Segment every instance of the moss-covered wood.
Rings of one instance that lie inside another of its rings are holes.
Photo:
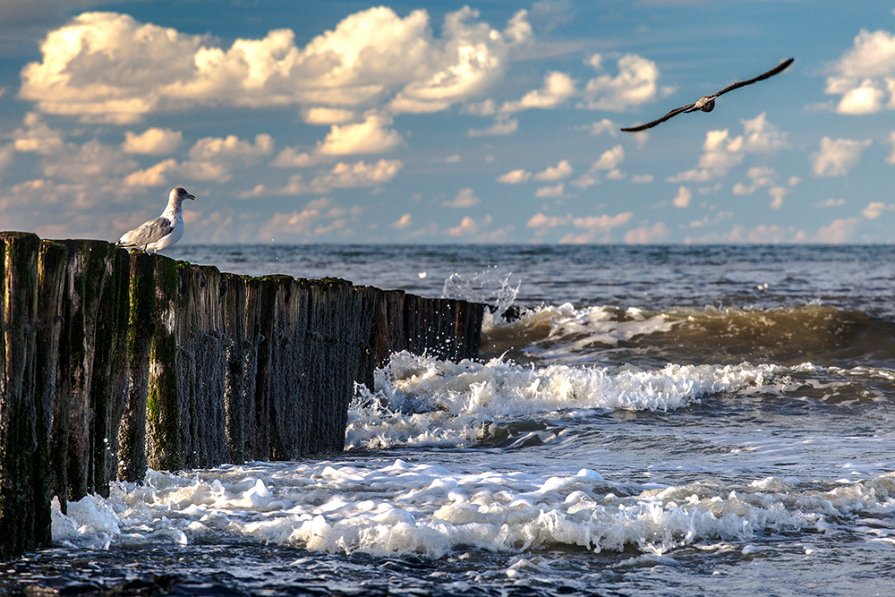
[[[342,279],[304,280],[285,276],[245,277],[140,252],[129,253],[101,240],[42,241],[30,233],[0,233],[0,512],[0,558],[50,542],[50,497],[56,494],[62,503],[93,492],[107,496],[112,478],[140,482],[149,467],[168,470],[210,466],[253,459],[290,459],[342,450],[348,405],[356,382],[372,385],[374,368],[384,365],[390,353],[404,349],[456,359],[477,356],[483,306],[352,285]]]

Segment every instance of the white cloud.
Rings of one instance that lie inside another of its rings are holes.
[[[391,224],[392,228],[399,230],[403,230],[409,228],[412,224],[413,221],[411,213],[404,213],[394,222]]]
[[[498,115],[495,119],[494,123],[489,127],[478,129],[469,129],[466,134],[471,137],[486,136],[506,136],[515,133],[518,129],[518,120],[505,115]]]
[[[895,211],[895,204],[888,204],[878,201],[871,202],[863,209],[861,213],[863,217],[869,220],[873,220],[879,218],[885,211]]]
[[[818,230],[815,236],[815,240],[820,243],[841,244],[851,242],[853,234],[859,222],[858,218],[844,218],[834,220],[831,224]]]
[[[787,133],[781,131],[775,126],[767,121],[766,117],[766,113],[763,112],[752,119],[742,120],[744,135],[744,150],[748,152],[759,153],[771,153],[787,146]]]
[[[656,243],[664,240],[668,237],[669,231],[667,225],[661,221],[650,226],[644,226],[632,229],[626,232],[624,238],[625,243],[630,244],[645,244]]]
[[[772,199],[769,206],[773,209],[778,210],[782,208],[784,200],[788,193],[788,189],[781,186],[774,186],[769,188],[768,192]]]
[[[732,137],[727,129],[708,131],[697,167],[668,178],[669,182],[705,182],[722,178],[733,168],[742,162],[746,153],[771,153],[786,146],[788,135],[767,121],[765,114],[761,113],[753,119],[740,120],[743,125],[743,134]],[[746,188],[741,186],[738,190],[742,191]]]
[[[453,208],[465,208],[472,207],[479,204],[480,202],[473,189],[468,187],[460,190],[453,199],[442,203],[443,206]]]
[[[827,77],[826,94],[841,96],[836,108],[839,113],[848,114],[865,114],[876,113],[886,108],[895,110],[895,35],[883,30],[873,31],[861,30],[854,39],[852,48],[842,56],[833,66],[833,74]]]
[[[535,197],[540,198],[557,198],[562,196],[564,192],[564,183],[559,183],[558,185],[546,186],[538,188],[535,193]]]
[[[188,160],[180,162],[173,159],[166,159],[146,169],[132,172],[125,179],[125,184],[132,186],[161,186],[169,184],[176,178],[201,181],[225,182],[230,180],[234,171],[249,168],[256,165],[273,151],[274,142],[269,134],[258,134],[253,141],[243,140],[234,135],[222,137],[206,137],[198,140],[188,151]]]
[[[747,175],[749,179],[749,184],[739,183],[735,184],[731,192],[735,195],[750,195],[760,188],[770,186],[773,182],[776,176],[776,172],[770,167],[759,166],[757,167],[752,167],[747,170]]]
[[[457,226],[449,228],[445,231],[445,235],[452,237],[466,237],[478,234],[482,228],[488,226],[492,223],[493,219],[490,215],[485,215],[480,222],[469,216],[464,216]]]
[[[741,162],[743,158],[743,136],[730,138],[728,130],[711,130],[706,133],[706,137],[697,168],[683,172],[670,178],[670,182],[689,181],[694,182],[703,182],[722,177],[732,168]]]
[[[635,175],[631,177],[631,182],[635,184],[647,184],[653,182],[655,176],[647,174],[642,174],[640,175]]]
[[[289,168],[304,168],[316,164],[320,156],[315,156],[308,152],[300,151],[299,149],[291,147],[286,147],[278,153],[272,164],[274,167]]]
[[[842,198],[829,198],[818,202],[814,204],[819,207],[826,208],[838,207],[846,204],[846,200]]]
[[[608,134],[613,137],[617,136],[619,125],[611,120],[605,118],[593,123],[586,128],[591,134],[596,135]]]
[[[528,180],[532,177],[531,173],[523,169],[514,169],[502,175],[498,178],[498,181],[505,184],[519,184]]]
[[[672,202],[675,207],[680,208],[684,208],[688,207],[692,198],[692,193],[688,187],[684,186],[680,186]]]
[[[861,141],[849,139],[835,139],[825,136],[821,141],[819,150],[812,154],[813,173],[818,176],[831,177],[844,175],[858,163],[865,149],[872,144],[871,138]]]
[[[388,151],[401,144],[402,140],[398,133],[387,128],[391,123],[391,119],[372,114],[367,116],[363,122],[340,125],[332,125],[330,132],[316,150],[322,155],[337,156],[378,153]]]
[[[303,111],[302,116],[304,121],[309,124],[316,125],[326,125],[345,124],[354,120],[354,113],[350,110],[338,108],[324,107],[311,107]]]
[[[12,134],[13,141],[12,146],[17,152],[34,152],[45,155],[61,152],[65,145],[61,131],[49,127],[40,115],[34,112],[28,112],[23,119],[23,127],[15,130]]]
[[[104,182],[123,175],[137,167],[137,163],[131,159],[122,155],[118,147],[105,145],[97,140],[92,140],[78,148],[70,145],[43,162],[43,171],[45,176],[49,178],[59,178],[77,183],[83,182],[87,179],[96,179]],[[96,202],[102,201],[98,196]]]
[[[616,145],[602,153],[597,161],[593,164],[592,168],[596,170],[612,170],[617,169],[624,159],[625,155],[624,148],[620,145]]]
[[[554,228],[571,227],[577,230],[564,234],[558,242],[566,244],[570,243],[575,244],[587,243],[607,239],[607,234],[613,229],[627,224],[633,217],[633,212],[623,212],[612,215],[607,214],[591,216],[574,216],[570,214],[557,216],[552,216],[538,212],[529,219],[527,227],[534,229],[536,236],[542,236]]]
[[[260,225],[257,234],[258,240],[267,241],[286,241],[293,240],[298,241],[331,236],[344,238],[352,235],[351,225],[356,221],[361,212],[360,208],[345,209],[334,204],[332,200],[327,198],[321,198],[310,201],[301,211],[276,213]]]
[[[6,169],[12,162],[14,153],[13,149],[11,145],[4,146],[0,146],[0,172]]]
[[[622,111],[655,99],[658,93],[657,83],[660,71],[654,62],[633,54],[627,54],[618,59],[618,74],[614,77],[608,74],[600,75],[588,82],[584,91],[585,107],[592,109]],[[602,70],[602,57],[596,53],[588,62],[597,70]]]
[[[787,226],[762,224],[750,229],[746,229],[741,226],[736,226],[730,231],[725,240],[728,242],[740,243],[778,244],[785,243],[803,242],[807,240],[807,236],[803,230]]]
[[[552,166],[534,175],[534,179],[540,181],[553,181],[560,180],[569,176],[573,170],[571,164],[566,160],[561,160],[556,166]]]
[[[528,93],[519,100],[504,103],[499,110],[504,113],[512,113],[529,109],[549,109],[559,106],[575,94],[575,81],[567,74],[555,71],[548,73],[545,77],[542,88]]]
[[[385,183],[393,179],[398,173],[404,164],[399,160],[382,160],[369,164],[363,161],[352,163],[339,162],[329,172],[314,178],[311,185],[313,192],[324,193],[336,188],[374,187]]]
[[[122,146],[124,153],[154,155],[162,155],[171,153],[179,147],[182,141],[182,132],[152,127],[139,134],[129,131],[125,131],[125,140]]]
[[[532,41],[524,10],[516,13],[503,32],[479,21],[477,12],[466,7],[446,15],[440,37],[434,38],[426,10],[413,10],[403,19],[388,7],[376,7],[353,13],[300,48],[295,43],[295,34],[289,29],[272,30],[259,39],[236,38],[228,48],[217,44],[212,37],[194,35],[149,23],[140,23],[129,15],[107,12],[84,12],[48,34],[41,45],[41,61],[28,64],[22,71],[21,98],[35,102],[41,112],[73,116],[89,122],[133,123],[154,112],[178,110],[199,105],[226,105],[255,107],[296,105],[310,110],[306,114],[314,122],[343,117],[337,112],[310,112],[314,109],[344,110],[359,107],[389,107],[390,113],[438,111],[478,96],[503,74],[509,56]]]

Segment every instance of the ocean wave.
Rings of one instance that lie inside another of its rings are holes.
[[[722,393],[753,393],[770,390],[767,384],[788,383],[786,379],[776,379],[790,370],[773,365],[669,365],[656,369],[643,369],[631,366],[615,367],[552,365],[538,367],[494,359],[484,363],[466,360],[458,363],[402,352],[393,355],[389,364],[376,372],[375,393],[360,387],[358,396],[350,405],[346,442],[347,448],[386,448],[398,446],[466,446],[491,439],[495,428],[515,422],[537,420],[559,413],[566,417],[588,416],[601,410],[668,411],[688,406],[706,396]]]
[[[768,308],[676,308],[658,311],[608,306],[577,307],[567,304],[520,310],[518,318],[508,322],[498,317],[490,317],[484,331],[482,351],[486,358],[505,355],[518,362],[562,362],[566,363],[638,361],[653,363],[666,362],[689,363],[711,356],[712,362],[727,363],[755,360],[792,364],[808,361],[829,365],[879,365],[889,367],[895,366],[895,322],[878,318],[856,310],[845,310],[821,304]]]
[[[313,551],[344,553],[415,554],[438,558],[453,551],[474,549],[516,552],[572,548],[597,552],[635,549],[648,554],[663,554],[688,544],[711,550],[721,545],[746,552],[752,540],[801,532],[832,532],[858,515],[863,524],[849,533],[864,532],[866,542],[891,541],[895,508],[895,472],[860,480],[822,484],[775,476],[731,485],[709,480],[673,486],[617,483],[590,469],[564,474],[456,470],[447,467],[397,460],[389,464],[361,463],[274,463],[178,474],[149,471],[144,485],[116,484],[108,500],[92,495],[70,504],[66,515],[53,506],[53,541],[71,546],[101,548],[112,545],[171,544],[234,539],[297,546]]]

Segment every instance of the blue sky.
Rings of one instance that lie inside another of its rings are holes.
[[[628,243],[888,243],[895,225],[895,2],[876,0],[600,0],[363,3],[271,0],[180,1],[0,0],[0,229],[32,230],[47,238],[86,237],[111,239],[162,211],[169,188],[182,185],[200,199],[187,205],[185,242]],[[683,114],[643,134],[619,133],[619,127],[646,122],[736,80],[755,76],[791,55],[797,60],[783,74],[723,96],[712,113]]]

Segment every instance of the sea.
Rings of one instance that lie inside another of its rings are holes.
[[[175,472],[149,471],[142,483],[115,483],[108,499],[91,495],[53,514],[53,546],[0,565],[0,592],[37,594],[172,595],[650,595],[893,595],[895,584],[895,246],[554,246],[182,245],[166,251],[169,256],[240,273],[344,278],[356,283],[489,303],[479,359],[452,362],[400,352],[376,374],[375,389],[357,389],[342,453],[288,462],[257,462]]]

